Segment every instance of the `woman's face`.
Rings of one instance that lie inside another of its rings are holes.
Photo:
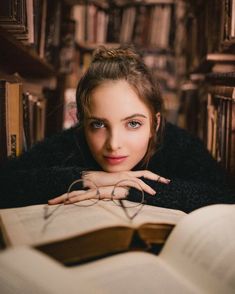
[[[123,80],[117,81],[108,81],[95,89],[92,94],[91,98],[90,111],[89,115],[85,116],[85,133],[88,145],[93,156],[105,172],[118,172],[131,170],[143,158],[146,153],[151,135],[151,114],[148,108],[139,98],[135,92],[127,82]]]

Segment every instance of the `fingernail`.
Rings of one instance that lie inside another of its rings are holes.
[[[156,193],[156,191],[154,189],[151,193],[151,195],[155,195]]]
[[[166,179],[167,184],[168,184],[172,181],[170,179]]]

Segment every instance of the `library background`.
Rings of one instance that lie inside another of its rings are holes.
[[[166,117],[170,121],[188,130],[193,134],[201,138],[213,156],[228,170],[231,175],[235,177],[235,0],[130,0],[20,0],[1,0],[0,5],[0,163],[10,156],[18,156],[38,141],[76,123],[75,91],[78,81],[90,63],[93,50],[99,46],[117,47],[122,44],[135,46],[160,82],[164,97]]]

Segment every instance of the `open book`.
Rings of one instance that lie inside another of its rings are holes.
[[[235,205],[221,205],[208,206],[197,210],[184,217],[175,227],[166,242],[162,250],[158,256],[149,253],[139,252],[132,252],[120,253],[113,256],[71,267],[66,267],[41,252],[31,248],[19,248],[7,249],[0,254],[0,283],[4,294],[16,293],[74,293],[77,289],[77,293],[98,293],[107,294],[132,293],[139,294],[172,293],[176,294],[189,293],[217,293],[230,294],[235,293]],[[9,288],[19,291],[10,292]],[[39,292],[36,286],[41,287]]]
[[[49,219],[44,219],[44,205],[35,205],[26,207],[6,209],[0,210],[1,226],[4,241],[7,246],[24,245],[29,245],[35,247],[57,259],[65,263],[69,263],[81,261],[96,257],[105,255],[116,252],[127,251],[133,244],[133,239],[141,239],[147,246],[150,244],[163,244],[174,226],[185,214],[181,211],[145,205],[133,221],[130,221],[126,216],[122,208],[118,206],[111,201],[99,201],[98,204],[87,207],[80,207],[73,205],[50,206],[49,209],[56,210]]]

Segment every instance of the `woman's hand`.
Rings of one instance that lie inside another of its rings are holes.
[[[168,185],[171,181],[167,179],[147,170],[141,170],[139,171],[130,171],[111,173],[100,171],[94,171],[84,172],[82,177],[83,179],[83,186],[90,189],[86,190],[78,190],[67,193],[64,194],[48,201],[48,204],[52,205],[57,204],[63,203],[68,204],[90,199],[118,199],[125,198],[128,194],[129,188],[132,187],[147,193],[154,196],[157,192],[148,185],[142,181],[139,177],[143,177],[147,179],[154,180]],[[112,193],[115,186],[115,195],[112,195]],[[99,191],[99,193],[96,192]]]
[[[135,187],[138,189],[138,186],[145,192],[151,195],[155,195],[156,191],[151,188],[150,186],[143,182],[140,178],[141,177],[165,184],[169,184],[170,180],[160,176],[159,175],[147,170],[141,170],[139,171],[127,171],[110,173],[101,171],[92,171],[84,172],[82,177],[83,179],[83,183],[84,187],[93,188],[92,186],[92,182],[93,182],[98,186],[96,187],[107,186],[113,186],[117,183],[121,181],[123,181],[123,185],[125,185],[125,187],[129,179],[130,186],[129,184],[128,186]],[[134,182],[138,183],[134,186],[133,185]]]
[[[50,205],[60,204],[62,203],[67,204],[71,204],[82,201],[92,199],[122,199],[127,197],[129,188],[125,187],[115,187],[115,195],[113,195],[114,186],[107,186],[105,187],[99,187],[98,190],[96,188],[92,188],[88,190],[78,190],[70,192],[69,194],[67,193],[52,199],[48,201],[49,206]],[[98,193],[96,192],[99,191]]]

